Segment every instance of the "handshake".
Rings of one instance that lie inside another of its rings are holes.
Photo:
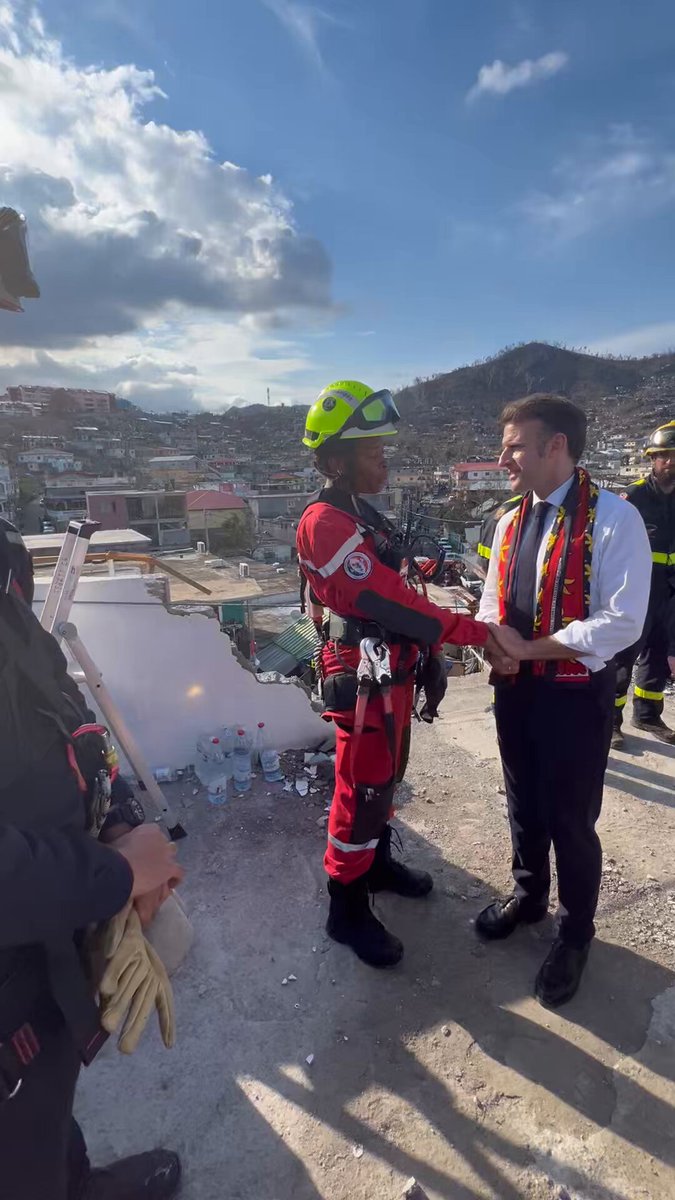
[[[497,674],[505,676],[514,676],[518,673],[521,661],[532,656],[533,643],[523,638],[516,630],[509,626],[504,626],[488,623],[489,635],[485,648],[485,656]]]

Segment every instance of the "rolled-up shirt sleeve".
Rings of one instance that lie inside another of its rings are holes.
[[[580,653],[579,660],[593,672],[600,670],[619,652],[638,641],[641,636],[647,611],[652,571],[651,548],[642,517],[633,506],[612,496],[608,514],[603,518],[599,503],[592,566],[591,589],[591,613],[587,619],[574,621],[552,636],[562,644]]]

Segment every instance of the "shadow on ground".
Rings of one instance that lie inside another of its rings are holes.
[[[532,1086],[522,1102],[557,1100],[589,1122],[590,1133],[610,1126],[618,1103],[613,1067],[575,1042],[575,1030],[589,1032],[616,1056],[634,1056],[645,1043],[654,998],[674,984],[674,973],[627,949],[597,940],[580,994],[564,1011],[566,1026],[552,1020],[529,998],[533,980],[553,931],[550,923],[517,932],[509,942],[485,947],[476,940],[471,921],[490,895],[482,880],[449,863],[432,844],[402,827],[407,857],[432,871],[437,887],[427,902],[378,897],[378,910],[407,945],[403,964],[393,972],[374,972],[324,936],[325,888],[321,865],[323,837],[313,808],[300,829],[297,807],[275,796],[188,817],[187,866],[195,864],[185,892],[197,933],[195,949],[176,980],[180,1038],[171,1056],[155,1045],[129,1063],[109,1053],[88,1085],[87,1121],[100,1155],[133,1151],[150,1142],[177,1145],[186,1160],[186,1200],[324,1200],[401,1195],[396,1173],[416,1177],[425,1189],[449,1200],[520,1200],[524,1194],[511,1178],[539,1163],[526,1141],[492,1118],[500,1097],[482,1081],[481,1051],[505,1070],[497,1076],[515,1104],[526,1081]],[[620,1137],[669,1168],[675,1160],[673,1107],[626,1074],[621,1077],[622,1101],[636,1116],[621,1126]],[[565,1162],[565,1185],[594,1200],[635,1200],[587,1178],[581,1166]],[[350,1148],[357,1145],[391,1176],[391,1190],[371,1190]],[[415,1143],[414,1130],[428,1123],[445,1145],[429,1153]],[[307,1167],[308,1125],[313,1132],[316,1160]],[[98,1094],[117,1098],[98,1114],[94,1102]],[[332,1130],[347,1144],[339,1154],[328,1136]],[[402,1101],[409,1120],[393,1114],[394,1100]],[[334,1172],[335,1184],[324,1190],[319,1180]],[[673,1058],[663,1055],[663,1074]]]

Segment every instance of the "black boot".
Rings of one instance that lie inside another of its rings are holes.
[[[557,938],[536,977],[534,992],[536,997],[542,1005],[554,1008],[558,1007],[570,1000],[577,991],[589,953],[590,942],[580,948],[570,945]]]
[[[433,888],[432,876],[426,872],[412,869],[391,857],[391,841],[394,830],[387,823],[378,843],[373,864],[368,873],[368,886],[372,892],[389,891],[405,897],[414,898],[426,896]],[[400,836],[396,833],[400,848]]]
[[[622,728],[622,720],[615,715],[613,730],[610,745],[610,749],[615,750],[625,750],[625,740]]]
[[[385,967],[392,966],[399,962],[403,954],[403,946],[399,939],[388,932],[371,910],[367,878],[365,874],[349,884],[341,884],[332,878],[327,882],[330,899],[330,907],[326,930],[333,940],[350,946],[361,960],[374,967]]]
[[[177,1192],[181,1174],[180,1160],[175,1153],[160,1149],[122,1159],[103,1169],[91,1170],[81,1200],[168,1200]]]
[[[649,732],[658,739],[667,744],[675,744],[675,732],[667,726],[660,716],[652,718],[648,720],[642,720],[633,715],[632,723],[633,727],[645,732]]]
[[[535,907],[515,895],[511,895],[504,901],[496,900],[481,911],[476,919],[475,926],[477,933],[482,937],[489,940],[498,940],[508,937],[519,924],[529,924],[538,922],[544,919],[548,910],[548,902],[544,901]]]

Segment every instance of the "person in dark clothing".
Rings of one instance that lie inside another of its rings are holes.
[[[483,560],[483,564],[486,570],[492,553],[492,548],[498,523],[504,515],[517,507],[522,500],[522,496],[517,495],[509,498],[504,501],[486,515],[482,522],[477,547],[477,554]]]
[[[116,915],[132,899],[148,919],[183,873],[175,860],[175,849],[155,825],[130,826],[133,820],[120,788],[98,839],[93,834],[94,817],[73,750],[75,729],[90,720],[86,702],[67,672],[67,663],[56,641],[42,627],[23,597],[22,588],[33,575],[19,534],[4,520],[0,529],[0,1192],[3,1200],[163,1200],[176,1192],[181,1168],[176,1156],[162,1149],[123,1160],[102,1171],[90,1168],[82,1135],[73,1118],[73,1097],[81,1063],[90,1063],[105,1040],[82,952],[83,930]]]
[[[513,851],[514,892],[505,900],[494,900],[477,916],[476,931],[487,940],[508,937],[519,924],[540,921],[547,914],[551,879],[550,850],[555,850],[558,877],[559,917],[557,937],[535,980],[535,995],[544,1005],[557,1006],[571,999],[579,985],[595,931],[594,919],[601,879],[602,851],[595,827],[601,809],[603,785],[612,729],[616,653],[633,642],[642,627],[647,606],[650,553],[644,525],[631,505],[597,487],[578,463],[585,445],[586,417],[582,410],[563,398],[535,394],[504,409],[502,465],[507,468],[512,489],[523,494],[522,500],[498,522],[479,617],[506,625],[500,631],[508,655],[520,660],[520,671],[505,678],[502,664],[494,662],[495,714],[507,796]]]
[[[651,462],[651,470],[647,478],[637,481],[622,496],[640,512],[645,523],[652,550],[651,585],[647,615],[640,639],[617,656],[617,681],[612,749],[627,749],[622,728],[623,716],[634,666],[637,662],[632,721],[635,728],[649,732],[664,743],[675,744],[675,732],[663,721],[664,687],[673,669],[670,659],[675,659],[675,631],[672,614],[675,603],[675,420],[654,430],[645,451]]]

